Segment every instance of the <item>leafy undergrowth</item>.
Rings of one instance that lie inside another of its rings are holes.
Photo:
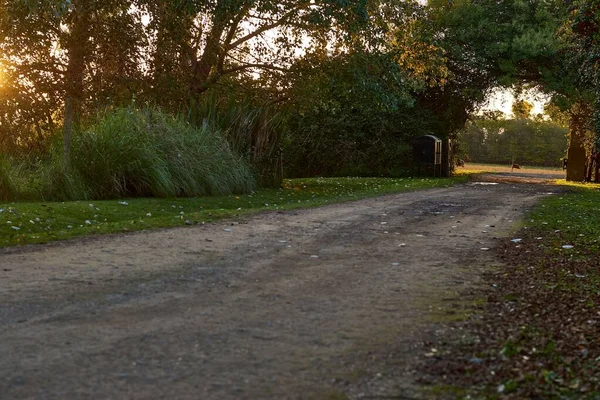
[[[464,176],[449,179],[413,178],[397,179],[375,178],[323,178],[286,180],[282,189],[260,189],[250,195],[163,199],[149,198],[101,201],[28,203],[0,203],[0,247],[22,244],[40,243],[99,233],[123,232],[154,228],[190,225],[267,210],[287,210],[319,206],[330,203],[346,201],[392,193],[437,187],[446,187],[459,182],[465,182],[468,178]]]
[[[505,261],[506,267],[486,277],[489,284],[488,301],[470,320],[454,328],[463,335],[450,343],[427,343],[427,352],[431,356],[431,347],[435,348],[435,356],[429,358],[423,365],[424,381],[433,385],[437,398],[515,398],[600,399],[600,259],[599,255],[600,237],[600,193],[597,187],[589,186],[585,189],[575,189],[571,192],[547,198],[530,213],[526,224],[515,238],[503,240],[498,247],[499,256]]]

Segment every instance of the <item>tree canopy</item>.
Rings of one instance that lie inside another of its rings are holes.
[[[150,105],[188,116],[191,123],[223,125],[228,106],[240,110],[250,104],[262,110],[262,119],[278,114],[277,134],[271,124],[259,141],[260,123],[248,133],[248,143],[267,143],[272,154],[285,152],[284,166],[293,174],[389,174],[409,165],[411,139],[427,132],[450,139],[460,131],[492,90],[500,86],[516,88],[534,87],[552,95],[551,118],[570,119],[572,132],[597,131],[591,122],[598,109],[598,1],[530,1],[431,0],[426,4],[411,0],[284,1],[258,0],[110,0],[99,2],[88,0],[0,0],[0,146],[15,152],[47,151],[56,132],[63,130],[65,159],[68,164],[71,132],[84,128],[96,113],[108,107]],[[517,102],[519,119],[528,117],[527,104]],[[598,152],[586,144],[589,156]],[[257,146],[234,146],[249,151]]]

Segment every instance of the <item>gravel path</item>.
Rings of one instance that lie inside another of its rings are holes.
[[[253,217],[194,227],[101,237],[0,252],[0,399],[287,399],[408,398],[419,395],[412,386],[411,367],[428,335],[435,333],[436,324],[460,312],[460,294],[477,286],[481,274],[497,263],[484,248],[494,246],[494,237],[508,235],[526,208],[552,189],[546,186],[505,184],[485,185],[473,183],[450,188],[407,193],[295,212],[261,214]]]

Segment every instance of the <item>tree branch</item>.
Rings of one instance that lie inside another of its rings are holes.
[[[286,68],[276,66],[271,64],[257,63],[253,63],[251,64],[247,64],[241,65],[227,69],[222,72],[223,75],[229,74],[237,72],[254,68],[260,69],[280,71],[281,72],[289,72],[290,70]]]
[[[246,6],[236,17],[232,22],[227,33],[224,43],[220,52],[218,61],[217,70],[222,74],[224,62],[227,55],[227,51],[234,37],[240,23],[244,17],[249,12],[250,8],[249,6]]]
[[[31,63],[27,64],[25,63],[20,63],[10,62],[4,61],[5,65],[20,70],[27,70],[31,71],[33,70],[53,73],[56,74],[63,75],[67,72],[56,67],[67,67],[66,65],[58,62],[40,63]]]
[[[264,25],[256,30],[242,37],[229,45],[226,49],[227,51],[232,49],[249,40],[267,31],[273,29],[286,23],[288,19],[294,15],[298,11],[304,9],[312,4],[309,2],[305,2],[289,11],[285,14],[278,20],[272,23]]]

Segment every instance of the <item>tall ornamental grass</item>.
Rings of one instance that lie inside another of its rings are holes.
[[[8,159],[0,155],[0,201],[7,201],[14,200],[18,195],[18,190],[14,178],[13,166]]]
[[[282,143],[285,117],[275,106],[262,104],[251,97],[243,97],[239,99],[233,96],[223,97],[211,92],[205,95],[202,100],[192,103],[188,109],[188,120],[198,126],[209,126],[222,132],[228,142],[236,153],[244,156],[259,179],[262,186],[273,187],[280,186],[283,178],[282,159]]]
[[[71,169],[69,174],[64,173],[65,169],[60,160],[60,146],[53,152],[54,160],[44,180],[47,184],[46,197],[76,199],[85,198],[102,199],[128,197],[160,197],[218,195],[249,192],[256,188],[256,181],[247,164],[232,151],[220,132],[207,126],[194,127],[180,118],[171,116],[154,109],[119,108],[105,112],[96,123],[73,138]]]

